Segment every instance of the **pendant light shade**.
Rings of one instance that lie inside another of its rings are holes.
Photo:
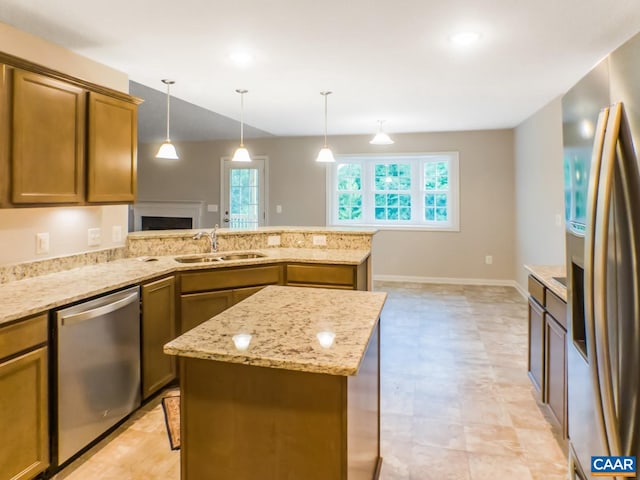
[[[247,90],[243,89],[236,89],[236,92],[240,94],[241,102],[241,112],[240,121],[241,125],[240,138],[240,146],[235,152],[233,156],[232,161],[237,162],[250,162],[252,161],[248,151],[243,143],[243,119],[244,101],[243,103],[244,94],[248,92]]]
[[[327,96],[331,94],[331,91],[324,91],[319,93],[324,97],[324,146],[320,151],[316,159],[316,162],[323,163],[330,163],[335,162],[333,154],[331,150],[327,144]]]
[[[170,137],[170,86],[176,82],[171,80],[163,79],[162,82],[167,85],[167,131],[166,138],[165,142],[161,145],[156,155],[156,158],[170,159],[175,160],[179,159],[175,147],[171,142]]]
[[[378,120],[378,129],[377,133],[374,137],[369,143],[375,145],[389,145],[395,143],[382,129],[382,125],[384,122],[384,120]]]

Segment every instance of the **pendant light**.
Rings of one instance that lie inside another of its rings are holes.
[[[156,155],[156,158],[170,159],[175,160],[179,159],[175,148],[170,139],[170,86],[176,82],[171,80],[163,79],[162,82],[167,85],[167,134],[165,142],[161,145]]]
[[[378,120],[378,129],[377,133],[374,137],[369,143],[375,145],[389,145],[395,143],[386,133],[382,131],[382,125],[384,122],[384,120]]]
[[[324,145],[317,156],[316,161],[322,163],[330,163],[335,162],[333,154],[331,150],[327,144],[327,96],[331,94],[331,91],[324,91],[319,93],[324,97]]]
[[[241,102],[241,110],[240,121],[241,125],[240,136],[240,144],[239,148],[235,152],[232,161],[237,162],[250,162],[252,161],[248,151],[245,147],[243,143],[243,119],[244,101],[243,103],[244,94],[248,92],[247,90],[243,89],[236,89],[235,91],[240,94]]]

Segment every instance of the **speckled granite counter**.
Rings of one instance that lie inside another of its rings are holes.
[[[555,294],[566,302],[567,300],[567,288],[552,277],[566,277],[566,270],[565,266],[533,265],[525,265],[525,268]]]
[[[368,292],[296,287],[268,286],[259,292],[165,345],[165,353],[187,357],[334,375],[355,375],[387,296],[385,292]]]
[[[182,264],[175,261],[173,256],[150,257],[153,261],[141,261],[136,258],[121,259],[10,282],[0,285],[0,325],[4,323],[65,305],[129,285],[143,282],[150,279],[180,271],[228,267],[232,266],[287,262],[328,263],[358,265],[367,259],[370,254],[369,250],[316,249],[296,248],[268,248],[252,251],[257,251],[267,255],[262,258],[211,263],[200,263]]]

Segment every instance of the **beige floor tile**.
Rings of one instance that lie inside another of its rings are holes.
[[[468,458],[470,474],[470,480],[509,480],[513,479],[522,480],[533,480],[530,471],[522,457],[516,456],[509,456],[493,455],[474,453],[469,453]]]
[[[517,456],[523,453],[523,449],[515,429],[510,427],[495,425],[474,424],[474,425],[464,425],[464,438],[467,452],[481,453],[495,455]]]

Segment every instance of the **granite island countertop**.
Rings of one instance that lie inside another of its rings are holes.
[[[127,258],[75,268],[55,273],[0,284],[0,325],[95,296],[162,276],[184,271],[289,262],[342,264],[349,265],[358,265],[368,259],[371,250],[328,249],[312,248],[268,248],[250,250],[263,253],[265,257],[253,259],[232,260],[220,262],[187,264],[176,262],[173,255]],[[219,254],[235,253],[232,251],[226,251]]]
[[[556,277],[566,277],[566,269],[564,265],[556,266],[558,265],[524,265],[525,269],[527,270],[540,281],[555,294],[559,297],[566,303],[567,301],[567,287],[553,278]]]
[[[387,294],[383,292],[353,291],[301,287],[269,286],[191,330],[165,345],[165,353],[178,356],[308,372],[347,376],[356,374],[383,307]]]

